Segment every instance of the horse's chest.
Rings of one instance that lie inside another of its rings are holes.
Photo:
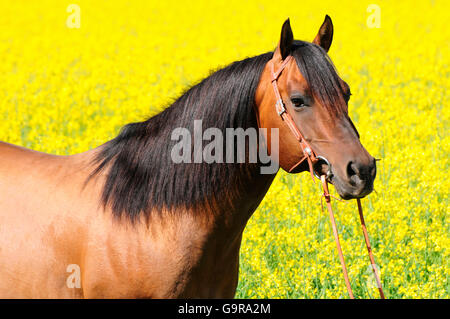
[[[161,258],[164,262],[160,272],[167,282],[165,293],[164,297],[187,298],[230,298],[234,297],[238,279],[239,255],[239,247],[228,247],[225,249],[213,239],[211,239],[207,242],[201,244],[193,242],[187,245],[169,248],[170,253]]]

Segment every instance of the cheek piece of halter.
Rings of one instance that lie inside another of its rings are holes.
[[[307,160],[311,176],[314,182],[314,176],[316,176],[319,180],[320,178],[314,169],[314,164],[321,160],[327,164],[328,168],[326,175],[328,180],[331,176],[331,165],[325,157],[321,156],[317,156],[308,143],[290,115],[287,111],[278,88],[277,81],[282,72],[288,63],[292,60],[292,56],[287,56],[282,63],[280,67],[276,72],[274,69],[273,59],[270,63],[271,73],[272,76],[271,81],[274,91],[276,99],[275,108],[278,114],[286,124],[300,145],[304,156],[288,170],[291,172],[306,160]]]
[[[332,225],[333,233],[337,245],[338,253],[342,268],[345,282],[350,298],[353,299],[354,297],[351,287],[340,243],[335,220],[331,204],[331,196],[328,189],[328,181],[331,176],[331,165],[325,157],[321,156],[317,156],[305,139],[301,132],[286,109],[277,85],[277,81],[284,68],[292,60],[292,56],[287,56],[282,63],[280,67],[276,72],[274,69],[274,63],[272,59],[270,63],[272,77],[271,80],[276,98],[276,102],[275,106],[276,110],[279,115],[289,128],[299,143],[303,152],[303,156],[299,162],[289,169],[290,173],[305,160],[307,160],[312,178],[314,182],[314,176],[321,180],[325,199],[329,213],[330,218]],[[361,203],[359,198],[357,198],[358,210],[365,241],[374,275],[381,298],[385,299],[379,275],[377,270],[370,243],[363,215]],[[314,170],[314,166],[320,159],[328,165],[328,172],[324,175],[318,176]]]

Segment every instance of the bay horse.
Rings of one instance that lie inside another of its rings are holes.
[[[277,69],[290,57],[277,81],[283,104],[295,123],[315,152],[327,158],[331,166],[321,164],[315,170],[331,169],[329,180],[343,199],[362,198],[372,191],[376,170],[375,160],[360,143],[359,136],[348,114],[349,85],[340,78],[327,54],[333,38],[333,24],[327,15],[317,35],[312,42],[294,40],[289,18],[282,26],[281,37],[275,51],[239,61],[217,71],[189,89],[165,110],[145,121],[126,125],[117,137],[93,150],[69,156],[56,156],[5,143],[0,143],[0,298],[233,298],[238,283],[239,251],[243,232],[247,222],[267,192],[276,174],[260,174],[261,162],[225,163],[174,163],[170,155],[175,142],[170,137],[175,126],[191,128],[194,120],[203,120],[203,127],[228,128],[277,128],[279,133],[278,163],[280,168],[293,173],[308,171],[308,166],[297,140],[274,108],[276,101],[271,79],[271,68]]]

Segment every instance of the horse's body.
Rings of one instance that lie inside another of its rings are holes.
[[[260,174],[261,163],[205,163],[175,164],[170,152],[175,142],[170,137],[175,127],[192,127],[193,119],[203,119],[206,127],[216,127],[224,131],[228,128],[277,128],[280,132],[279,164],[285,170],[298,172],[308,169],[304,153],[273,107],[275,103],[270,65],[278,67],[289,53],[294,57],[278,79],[281,95],[295,125],[300,127],[315,151],[327,156],[331,164],[329,178],[343,198],[363,197],[371,191],[375,175],[373,159],[362,146],[347,113],[346,104],[349,88],[336,74],[325,53],[331,44],[332,28],[331,20],[327,17],[313,43],[294,42],[289,24],[284,24],[280,44],[275,52],[237,62],[215,73],[188,91],[166,110],[147,121],[127,125],[115,139],[93,150],[70,156],[55,156],[0,142],[0,298],[100,298],[233,297],[238,283],[239,251],[243,231],[248,220],[265,195],[276,173]],[[320,64],[320,72],[314,73],[315,63]],[[267,135],[268,149],[274,150]],[[325,95],[317,90],[327,90]]]
[[[231,211],[228,219],[206,219],[203,215],[186,212],[176,216],[153,217],[149,227],[144,223],[125,225],[115,219],[112,213],[99,205],[101,176],[93,183],[84,184],[92,169],[91,163],[96,150],[72,156],[55,156],[33,151],[6,143],[0,143],[0,296],[7,298],[52,298],[105,297],[154,298],[195,296],[200,297],[233,297],[237,283],[239,250],[242,233],[246,220],[252,213],[267,190],[273,177],[268,174],[259,185],[259,190],[252,189],[250,194],[243,194],[244,201],[236,203],[235,212]],[[68,288],[66,281],[71,272],[66,269],[71,264],[80,265],[82,288]]]

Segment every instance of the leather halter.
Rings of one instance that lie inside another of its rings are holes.
[[[310,146],[297,126],[291,116],[287,111],[285,105],[283,101],[277,85],[277,81],[282,72],[287,65],[292,59],[293,57],[290,55],[285,58],[280,67],[276,72],[274,69],[274,64],[273,60],[269,61],[271,70],[271,74],[272,76],[271,80],[275,95],[276,99],[275,108],[278,114],[286,124],[297,140],[299,142],[304,156],[294,165],[288,170],[291,172],[302,163],[307,160],[309,167],[310,174],[313,179],[315,174],[313,166],[319,159],[324,159],[329,166],[329,171],[331,168],[327,160],[322,157],[317,156]]]
[[[309,169],[314,182],[314,176],[321,180],[324,192],[323,195],[325,199],[329,213],[335,239],[346,285],[350,298],[353,299],[354,297],[351,287],[339,239],[338,232],[331,204],[331,196],[329,193],[327,180],[331,174],[331,165],[325,157],[321,156],[317,156],[305,139],[303,135],[288,112],[283,101],[277,85],[277,81],[283,70],[292,59],[292,56],[287,56],[282,63],[280,67],[276,72],[274,69],[274,64],[273,60],[269,61],[270,65],[272,78],[271,79],[276,99],[275,108],[278,114],[286,124],[297,140],[300,144],[304,156],[292,167],[288,171],[291,172],[297,167],[306,159],[308,161]],[[370,243],[363,215],[362,207],[359,197],[357,201],[360,220],[372,268],[381,298],[385,299],[379,275],[377,270]],[[318,176],[314,170],[313,164],[317,162],[322,159],[328,166],[328,171],[326,175]]]

